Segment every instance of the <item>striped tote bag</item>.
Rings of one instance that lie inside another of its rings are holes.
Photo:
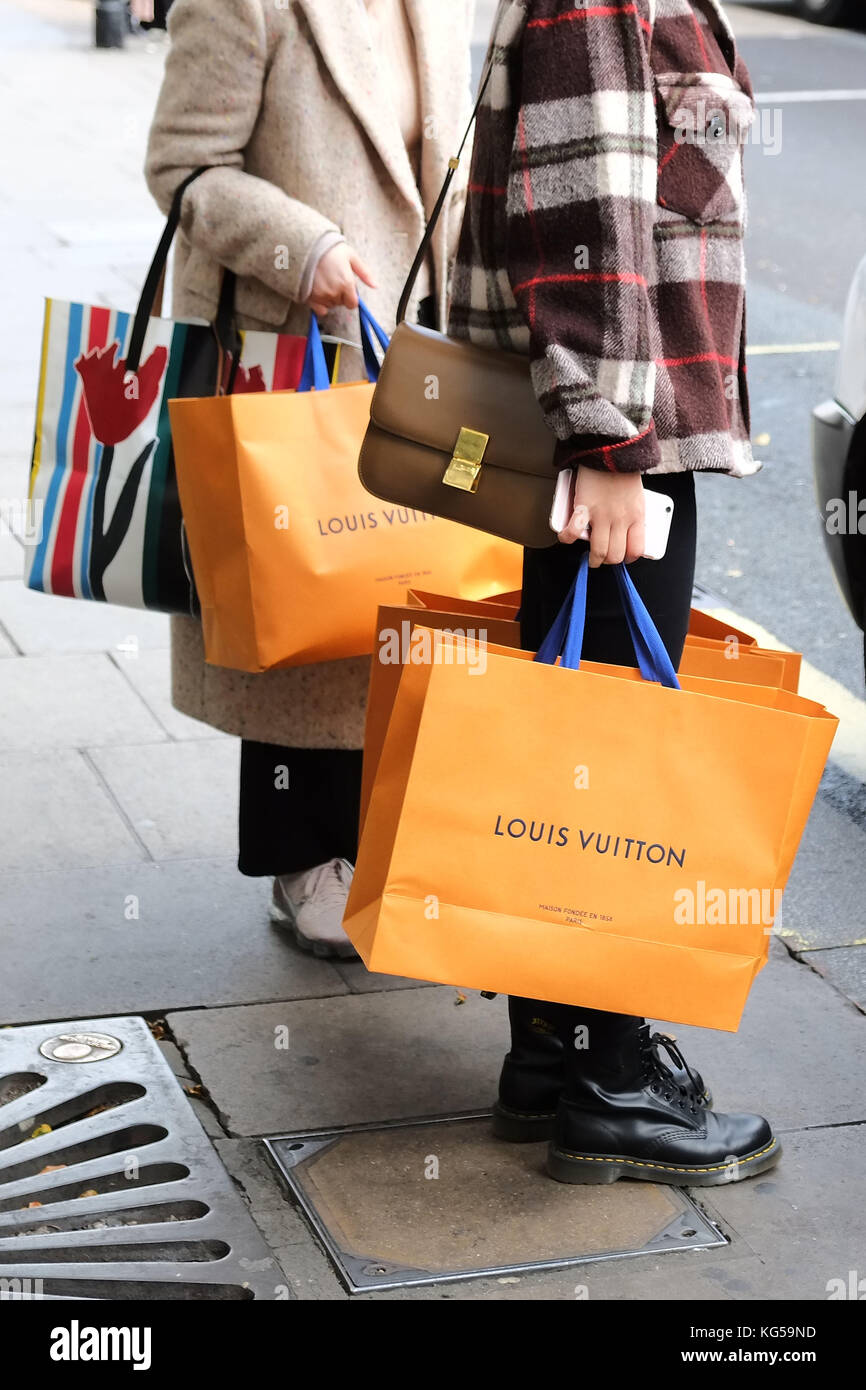
[[[300,377],[307,342],[301,337],[260,332],[238,333],[233,324],[234,276],[226,271],[215,325],[177,322],[152,316],[187,185],[206,170],[198,169],[179,186],[134,316],[108,308],[46,300],[34,443],[29,488],[26,586],[40,592],[173,613],[196,614],[197,602],[178,495],[168,413],[169,398],[214,395],[222,390],[251,391],[294,389]]]

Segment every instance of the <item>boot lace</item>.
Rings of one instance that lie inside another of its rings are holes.
[[[650,1034],[649,1025],[643,1025],[640,1030],[640,1047],[644,1070],[644,1078],[653,1094],[660,1095],[668,1103],[675,1104],[682,1110],[695,1115],[699,1112],[694,1098],[700,1093],[697,1081],[673,1038],[661,1033]],[[691,1087],[679,1083],[658,1052],[660,1048],[664,1049],[674,1064],[682,1068],[688,1077]]]

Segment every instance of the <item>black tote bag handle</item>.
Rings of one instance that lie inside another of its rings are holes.
[[[138,372],[147,329],[166,268],[171,245],[179,225],[183,195],[188,187],[212,166],[201,166],[188,175],[176,189],[164,228],[145,279],[137,307],[126,360],[127,372]],[[232,357],[231,387],[235,375],[240,354],[241,340],[234,321],[234,301],[236,278],[233,272],[225,269],[223,276],[214,327],[216,337],[220,347]]]

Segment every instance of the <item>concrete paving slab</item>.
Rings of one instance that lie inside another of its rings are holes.
[[[357,1294],[352,1300],[387,1301],[555,1301],[583,1302],[632,1301],[707,1303],[736,1298],[761,1298],[769,1296],[758,1292],[766,1272],[758,1258],[734,1261],[728,1251],[696,1252],[671,1253],[660,1259],[642,1256],[616,1261],[596,1262],[552,1272],[444,1284],[432,1289],[418,1288],[379,1294]],[[722,1293],[712,1275],[728,1271],[734,1263],[737,1273],[730,1276],[745,1291],[737,1295]],[[694,1320],[706,1323],[713,1318],[709,1311]],[[299,1299],[307,1297],[294,1283]]]
[[[0,622],[24,653],[31,655],[56,652],[123,650],[131,660],[137,649],[168,647],[169,619],[163,614],[42,594],[26,589],[18,580],[0,580]]]
[[[62,232],[68,243],[37,252],[39,260],[63,272],[75,272],[80,268],[88,270],[107,267],[115,274],[133,268],[140,283],[143,279],[164,226],[164,221],[156,217],[144,228],[132,223],[132,232],[127,240],[124,225],[111,224],[105,227],[105,239],[96,239],[93,235],[93,224],[56,225],[52,230],[59,236]]]
[[[188,1073],[183,1056],[174,1044],[166,1039],[161,1039],[158,1043],[159,1048],[185,1095],[206,1134],[212,1138],[223,1138],[225,1133],[201,1088]]]
[[[228,739],[93,749],[91,757],[153,857],[158,860],[175,859],[226,858],[236,862],[240,741]]]
[[[175,710],[171,703],[170,653],[168,649],[148,649],[142,648],[134,659],[128,659],[119,652],[112,653],[112,659],[125,679],[144,701],[160,724],[173,739],[181,740],[198,739],[226,739],[230,736],[204,723],[186,716]]]
[[[134,836],[91,765],[79,752],[60,750],[49,752],[0,752],[0,783],[4,790],[0,803],[0,870],[37,872],[135,863],[146,857],[143,847]]]
[[[151,217],[128,221],[122,221],[115,218],[105,222],[95,222],[91,219],[73,220],[62,218],[53,220],[47,224],[47,229],[66,254],[81,255],[92,263],[99,263],[118,249],[125,258],[130,255],[148,259],[164,228],[164,221],[154,206]]]
[[[3,394],[5,400],[33,406],[38,385],[38,368],[42,335],[42,302],[33,295],[19,292],[6,307],[11,320],[16,322],[16,348],[20,343],[20,356],[13,358],[8,352],[0,357],[0,363],[3,369]]]
[[[6,499],[26,497],[34,429],[34,407],[32,403],[27,407],[15,406],[5,400],[0,407],[0,423],[3,433],[0,443],[0,496]]]
[[[5,669],[0,689],[0,725],[9,744],[17,749],[100,746],[125,743],[166,741],[167,734],[105,653],[54,656],[22,657]]]
[[[88,265],[52,252],[36,251],[33,258],[41,267],[40,286],[42,296],[61,301],[114,308],[131,312],[135,310],[136,303],[127,280],[103,261],[94,265]],[[31,334],[41,319],[41,302],[36,308],[30,328]],[[28,399],[23,390],[16,399],[22,400]],[[31,392],[35,391],[36,381],[32,379]],[[28,384],[25,378],[24,387]]]
[[[205,1014],[193,1010],[178,1020],[179,1035],[192,1047],[192,1059],[226,1116],[233,1134],[266,1134],[482,1108],[491,1104],[507,1038],[503,998],[492,1002],[467,992],[466,1004],[455,1006],[458,991],[428,987],[358,995],[337,1001]],[[774,959],[759,979],[740,1034],[712,1033],[708,1030],[676,1029],[688,1057],[712,1085],[718,1108],[765,1112],[780,1131],[866,1118],[859,1063],[864,1037],[862,1016],[814,973],[793,961],[777,943]],[[274,1052],[274,1028],[288,1027],[292,1042],[287,1052]]]
[[[397,989],[421,988],[430,983],[428,982],[381,974],[368,971],[362,961],[335,961],[336,968],[352,993],[373,993]]]
[[[866,1244],[866,1213],[863,1202],[863,1181],[866,1170],[866,1128],[855,1124],[803,1131],[783,1136],[783,1155],[777,1167],[752,1181],[706,1190],[705,1195],[727,1228],[739,1236],[764,1262],[766,1274],[761,1297],[790,1300],[827,1300],[830,1279],[847,1279],[849,1269],[858,1269],[863,1276]],[[740,1277],[731,1269],[729,1278]],[[720,1287],[725,1287],[725,1279],[719,1278]]]
[[[209,1008],[258,1001],[348,994],[348,988],[331,965],[297,950],[267,922],[267,882],[244,878],[226,862],[196,861],[158,865],[143,863],[100,867],[98,874],[79,867],[61,873],[7,874],[3,883],[3,912],[0,924],[0,1023],[18,1023],[122,1013],[150,1013],[188,1007]]]
[[[317,1243],[303,1216],[285,1197],[263,1147],[258,1140],[215,1139],[214,1146],[223,1164],[246,1196],[256,1223],[285,1273],[294,1296],[309,1301],[346,1301],[349,1296],[339,1281],[329,1260]]]
[[[23,573],[25,555],[23,547],[16,537],[8,532],[4,523],[0,517],[0,578],[20,579]]]
[[[4,206],[2,219],[0,219],[0,245],[7,254],[22,257],[38,248],[56,248],[59,244],[57,237],[48,226],[21,210],[13,212]],[[4,25],[4,38],[6,37]]]
[[[804,962],[816,970],[842,993],[866,1013],[866,945],[862,944],[858,946],[813,950],[804,953]]]
[[[689,1063],[698,1069],[712,1088],[717,1110],[753,1111],[767,1115],[778,1130],[785,1131],[806,1126],[836,1124],[866,1120],[866,1097],[862,1083],[862,1060],[866,1043],[866,1018],[807,967],[791,959],[781,942],[773,941],[770,962],[755,982],[738,1035],[678,1026],[668,1029],[677,1036]]]
[[[328,1004],[290,1005],[285,1009],[242,1016],[187,1014],[179,1025],[194,1050],[205,1046],[208,1083],[235,1134],[259,1134],[481,1108],[491,1103],[505,1044],[504,1000],[486,1001],[468,991],[464,1005],[454,1006],[458,991],[430,987],[361,995]],[[675,1029],[689,1059],[712,1085],[718,1108],[766,1113],[781,1132],[808,1125],[843,1123],[866,1118],[859,1063],[865,1037],[863,1017],[814,973],[790,959],[781,944],[775,943],[773,960],[758,980],[739,1035],[684,1028]],[[273,1057],[273,1027],[288,1025],[293,1039],[288,1052]],[[261,1079],[250,1089],[249,1077]]]
[[[783,899],[778,934],[796,950],[851,945],[866,940],[866,832],[820,795],[814,805]]]
[[[260,1135],[486,1108],[492,1103],[508,1037],[504,1001],[469,996],[464,1004],[455,1006],[456,991],[446,986],[338,998],[169,1014],[168,1021],[175,1038],[206,1085],[232,1135]]]

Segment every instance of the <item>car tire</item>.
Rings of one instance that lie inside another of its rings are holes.
[[[797,0],[798,13],[804,18],[816,23],[831,25],[840,23],[848,18],[853,18],[854,12],[854,5],[853,0]]]

